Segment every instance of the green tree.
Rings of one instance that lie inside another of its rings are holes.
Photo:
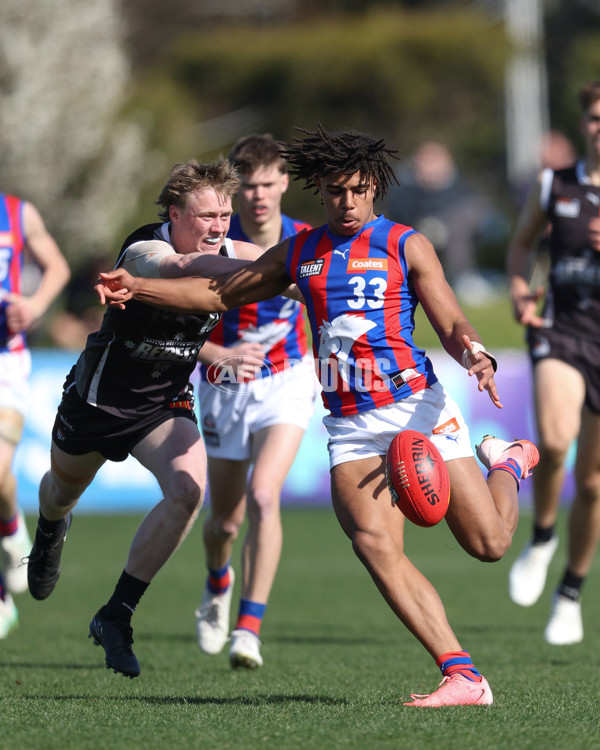
[[[31,200],[39,207],[48,225],[72,265],[87,254],[103,250],[113,241],[115,226],[136,211],[139,185],[147,172],[144,131],[140,124],[121,116],[121,106],[129,92],[130,72],[122,41],[123,28],[117,1],[105,0],[83,3],[78,0],[3,0],[0,28],[0,165],[3,192],[12,192]]]

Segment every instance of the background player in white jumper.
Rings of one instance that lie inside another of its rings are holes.
[[[198,644],[207,654],[219,654],[228,640],[234,571],[231,561],[233,546],[246,515],[249,523],[242,551],[242,584],[236,624],[232,632],[229,656],[232,666],[262,667],[259,632],[283,547],[279,497],[284,480],[291,467],[312,414],[317,385],[312,360],[307,356],[304,308],[298,301],[279,296],[225,313],[198,355],[202,363],[199,402],[202,428],[208,457],[210,506],[203,533],[208,576],[201,604],[196,611]],[[268,134],[253,134],[240,139],[233,147],[228,158],[237,167],[241,181],[237,196],[238,213],[232,217],[228,238],[257,244],[263,251],[310,226],[281,214],[281,200],[289,185],[286,165],[272,136]],[[224,363],[237,382],[218,381]]]

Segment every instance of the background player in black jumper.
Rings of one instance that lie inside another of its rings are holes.
[[[577,439],[577,450],[575,470],[576,490],[569,521],[568,562],[561,582],[553,597],[551,615],[544,634],[546,641],[556,645],[575,643],[583,639],[580,597],[581,586],[591,567],[600,534],[600,79],[583,86],[579,93],[579,102],[583,111],[580,127],[585,142],[585,157],[570,168],[543,171],[520,216],[509,251],[508,268],[511,279],[510,291],[516,319],[528,328],[527,335],[533,369],[534,395],[539,443],[540,463],[534,478],[535,519],[532,538],[511,569],[509,579],[510,598],[521,606],[533,606],[543,591],[548,567],[557,545],[555,525],[565,473],[565,463],[570,446]],[[535,311],[543,290],[530,291],[528,280],[529,265],[539,237],[549,221],[550,225],[549,247],[550,265],[545,303],[541,315]]]

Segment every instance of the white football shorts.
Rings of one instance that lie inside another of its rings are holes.
[[[265,427],[280,424],[292,424],[306,430],[314,411],[314,402],[319,389],[312,358],[306,357],[296,365],[270,376],[246,383],[234,392],[222,390],[203,380],[198,388],[200,419],[207,453],[210,458],[220,458],[240,461],[251,457],[251,436]]]
[[[0,408],[13,410],[18,412],[25,418],[29,407],[30,393],[29,379],[31,371],[31,355],[29,350],[25,349],[20,351],[0,353]]]
[[[445,461],[474,455],[467,426],[458,406],[438,381],[433,385],[397,402],[353,415],[341,417],[325,416],[323,422],[329,434],[328,448],[331,469],[337,464],[386,454],[393,437],[402,430],[411,429],[421,432],[434,443]]]

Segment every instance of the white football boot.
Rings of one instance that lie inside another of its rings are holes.
[[[558,536],[553,536],[548,542],[535,544],[531,542],[527,544],[511,567],[509,574],[509,594],[512,601],[520,606],[527,607],[531,606],[537,602],[543,591],[546,581],[548,568],[558,545]]]
[[[28,532],[23,513],[19,510],[17,531],[11,536],[0,537],[0,545],[2,556],[3,577],[7,590],[16,594],[25,592],[28,588],[27,575],[27,562],[22,560],[28,557],[32,548],[32,543]]]
[[[0,639],[4,639],[8,636],[10,632],[18,626],[18,614],[17,609],[11,596],[7,593],[4,600],[0,599]]]
[[[261,642],[257,635],[250,631],[243,629],[235,629],[231,635],[231,644],[229,654],[230,663],[233,668],[242,667],[249,669],[254,669],[263,665],[263,660],[260,651]]]
[[[234,569],[229,567],[230,584],[224,594],[213,594],[206,586],[205,588],[200,606],[195,610],[196,624],[196,631],[198,644],[202,651],[213,656],[220,653],[229,639],[229,633],[230,611],[234,580]]]
[[[555,593],[553,597],[551,615],[544,632],[544,638],[549,644],[556,645],[568,645],[578,643],[583,640],[583,629],[581,609],[581,602],[573,600]]]

